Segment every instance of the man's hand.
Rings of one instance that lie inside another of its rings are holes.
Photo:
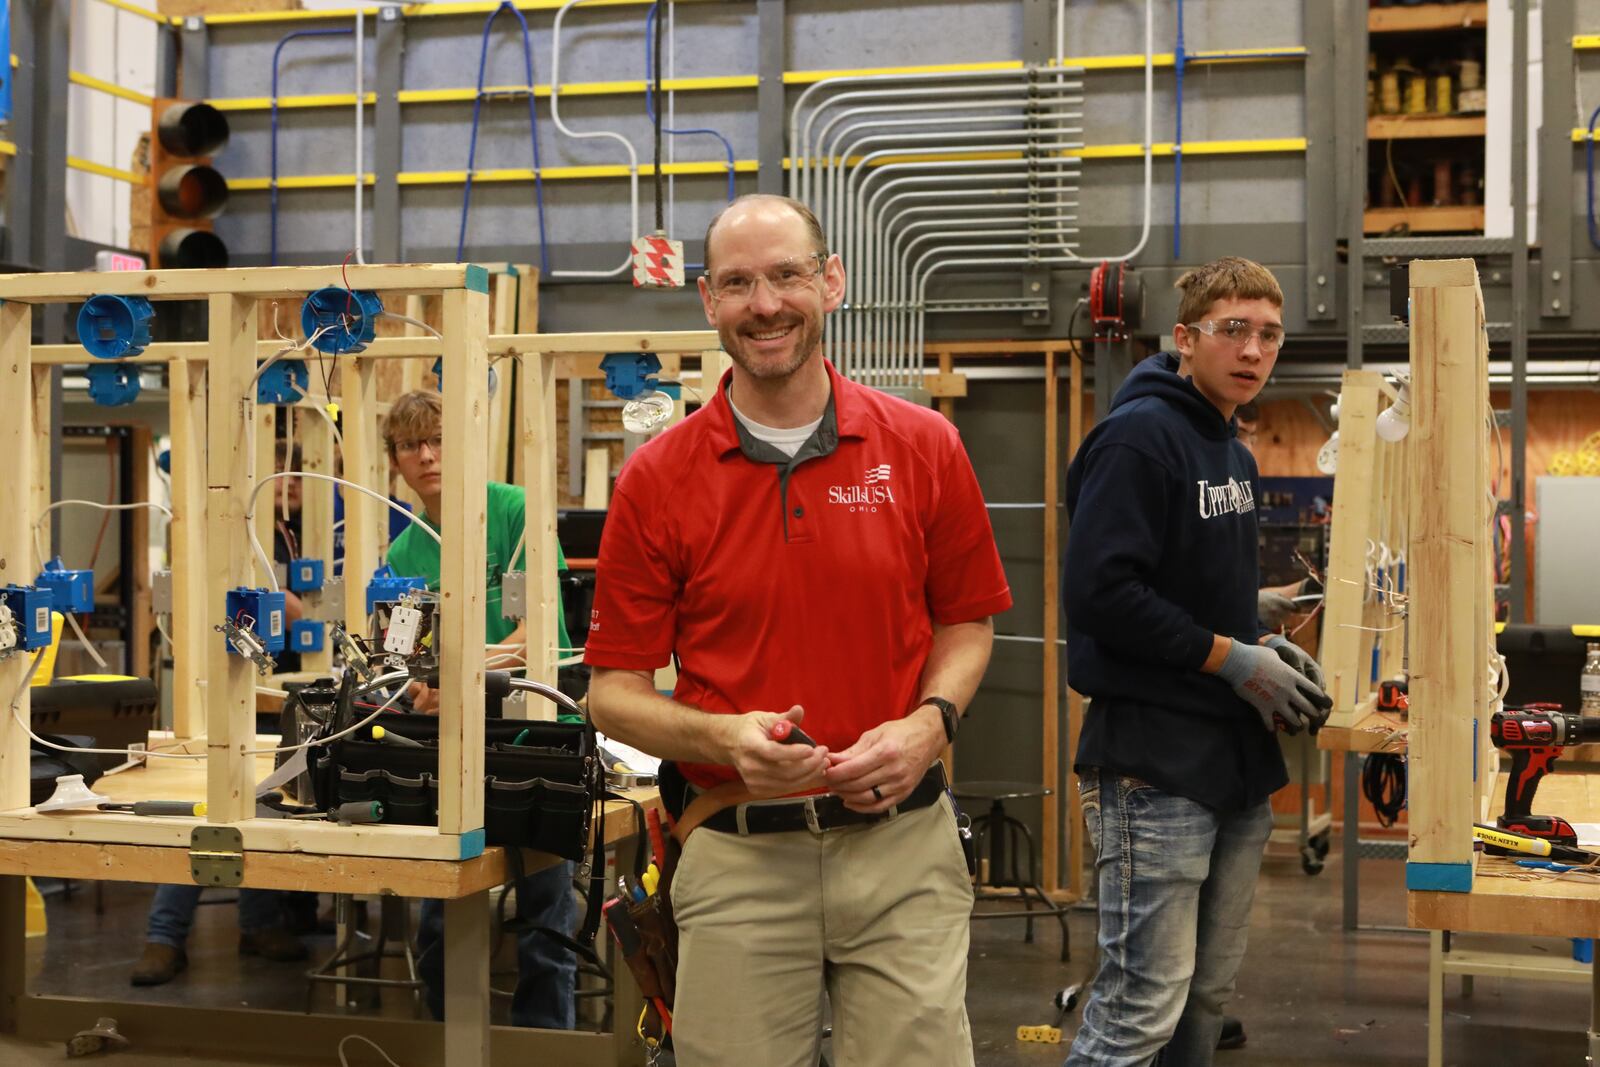
[[[1272,634],[1263,642],[1264,646],[1275,651],[1284,662],[1299,671],[1316,684],[1318,688],[1326,691],[1326,682],[1321,668],[1315,658],[1283,635]]]
[[[824,774],[829,756],[826,748],[773,741],[771,734],[773,725],[782,720],[798,725],[804,717],[803,707],[796,705],[781,714],[764,711],[755,711],[729,717],[730,733],[726,740],[729,760],[752,793],[758,797],[777,797],[818,789],[826,784]]]
[[[1292,735],[1310,726],[1314,733],[1326,719],[1332,701],[1312,680],[1287,663],[1272,648],[1232,640],[1225,659],[1215,673],[1230,685],[1236,693],[1256,710],[1265,728],[1270,731],[1281,728]]]
[[[411,701],[413,710],[418,713],[435,715],[439,714],[439,690],[428,686],[420,681],[413,681],[408,684],[406,692]]]
[[[904,718],[888,721],[864,733],[847,749],[830,757],[826,780],[830,790],[842,798],[847,808],[864,813],[883,812],[901,802],[910,794],[946,745],[942,719],[937,709],[931,706],[922,706]]]
[[[1274,589],[1263,589],[1258,592],[1258,617],[1262,626],[1270,630],[1277,630],[1289,617],[1299,610],[1293,599]]]

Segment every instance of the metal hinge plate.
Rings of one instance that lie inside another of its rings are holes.
[[[192,878],[195,883],[204,886],[239,886],[243,884],[244,858],[241,829],[229,826],[197,826],[191,832],[190,865]]]

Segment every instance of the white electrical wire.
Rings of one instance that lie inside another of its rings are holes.
[[[62,613],[67,623],[73,631],[79,642],[95,663],[103,671],[109,670],[108,665],[89,640],[78,622],[74,613],[64,611]]]
[[[326,744],[354,733],[370,723],[390,708],[407,690],[408,686],[404,684],[397,686],[395,693],[367,717],[342,731],[303,743],[287,746],[245,750],[245,755],[257,755],[296,751]]]
[[[303,398],[311,402],[311,406],[328,424],[338,448],[342,455],[343,447],[342,435],[336,423],[326,409],[327,398],[321,398],[325,403],[318,403],[306,390],[291,382],[291,388]]]
[[[391,318],[419,328],[430,334],[436,339],[443,340],[442,333],[427,323],[403,314],[386,310],[379,312],[379,317]]]
[[[605,278],[614,277],[630,272],[632,265],[632,241],[639,236],[639,168],[636,150],[628,139],[617,132],[599,130],[584,132],[574,131],[563,122],[559,110],[560,88],[560,43],[562,22],[569,10],[585,0],[568,0],[559,10],[553,21],[552,38],[552,58],[549,103],[550,116],[560,132],[573,139],[608,139],[620,142],[628,154],[630,182],[630,228],[628,240],[629,250],[621,265],[612,270],[565,270],[552,272],[550,277],[570,277]]]
[[[69,505],[83,506],[108,511],[115,511],[147,508],[160,511],[171,521],[174,514],[162,504],[147,501],[122,504],[105,504],[94,501],[79,499],[64,499],[50,504],[43,510],[33,524],[33,532],[36,552],[39,558],[39,566],[42,568],[47,558],[44,552],[39,536],[40,528],[48,517],[50,512]]]
[[[345,1045],[352,1040],[356,1040],[364,1042],[380,1055],[390,1067],[400,1067],[384,1050],[371,1039],[363,1035],[352,1033],[341,1039],[337,1047],[341,1067],[349,1067],[345,1051]]]
[[[277,479],[289,477],[302,477],[331,482],[351,488],[376,500],[402,515],[415,525],[419,527],[442,547],[442,538],[419,517],[409,512],[383,495],[348,480],[329,475],[303,471],[282,471],[266,476],[257,482],[249,498],[247,509],[243,517],[251,545],[257,560],[269,580],[271,589],[276,592],[281,590],[273,567],[260,543],[255,531],[254,517],[257,497],[267,484]]]
[[[206,753],[169,753],[151,750],[85,748],[58,744],[47,740],[34,733],[29,724],[22,718],[19,707],[22,695],[26,692],[47,650],[42,649],[34,655],[30,666],[10,702],[10,711],[13,719],[35,743],[54,750],[73,753],[120,755],[129,757],[142,756],[172,759],[207,759]]]

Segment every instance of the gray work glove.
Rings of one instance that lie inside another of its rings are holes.
[[[1271,634],[1264,643],[1265,647],[1274,650],[1284,662],[1302,673],[1320,689],[1326,691],[1326,681],[1319,664],[1310,654],[1281,634]]]
[[[1292,735],[1308,728],[1315,732],[1326,719],[1332,701],[1309,678],[1283,660],[1274,649],[1232,639],[1229,652],[1217,673],[1244,700],[1254,708],[1268,732],[1280,728]]]
[[[1280,593],[1265,589],[1258,591],[1258,617],[1262,626],[1269,630],[1275,630],[1282,626],[1289,616],[1296,613],[1298,608],[1294,600]]]

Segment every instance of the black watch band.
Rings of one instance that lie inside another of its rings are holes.
[[[921,700],[918,706],[933,706],[939,710],[942,720],[947,744],[953,743],[956,737],[960,719],[959,713],[955,705],[949,700],[936,696],[930,696]]]

